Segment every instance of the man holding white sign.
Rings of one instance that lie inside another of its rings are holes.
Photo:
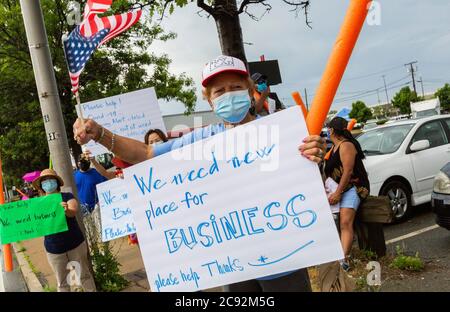
[[[230,290],[253,290],[254,278],[271,279],[266,284],[277,285],[278,289],[265,287],[262,282],[256,282],[260,290],[309,291],[309,282],[295,281],[297,273],[299,268],[344,258],[317,166],[298,156],[298,152],[313,161],[320,162],[324,154],[325,144],[319,136],[308,136],[300,149],[296,140],[291,139],[293,132],[304,138],[308,134],[299,109],[295,108],[255,121],[249,111],[253,87],[244,64],[236,58],[222,56],[207,64],[203,73],[204,94],[214,110],[224,123],[197,130],[179,139],[151,147],[134,140],[116,135],[91,120],[86,120],[84,127],[78,119],[74,125],[75,138],[81,145],[92,138],[128,162],[137,163],[173,151],[169,154],[127,169],[125,173],[125,183],[130,186],[129,195],[149,281],[153,289],[158,291],[197,290],[248,280],[237,289],[231,285]],[[174,169],[173,159],[180,160]],[[248,126],[233,128],[252,121]]]

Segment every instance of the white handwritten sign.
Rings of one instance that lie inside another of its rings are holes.
[[[301,156],[298,149],[301,140],[308,135],[299,107],[294,107],[242,126],[237,127],[126,169],[125,181],[129,188],[129,197],[150,285],[153,291],[194,291],[295,270],[343,258],[343,253],[317,165]],[[187,154],[196,157],[203,153],[205,159],[183,160]]]
[[[101,183],[96,186],[99,199],[100,210],[102,231],[102,241],[107,241],[135,233],[136,229],[134,225],[133,218],[128,197],[128,189],[122,179],[116,178],[111,180]]]
[[[163,121],[154,88],[149,88],[115,96],[88,102],[81,105],[84,118],[89,118],[94,120],[101,125],[115,133],[120,135],[142,141],[147,131],[152,128],[156,128],[160,129],[164,132],[166,132],[165,126]],[[87,149],[95,156],[108,152],[106,148],[92,141],[91,141],[83,147]]]

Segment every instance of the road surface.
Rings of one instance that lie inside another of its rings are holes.
[[[450,231],[436,226],[433,213],[431,213],[431,205],[427,204],[415,208],[412,218],[405,222],[399,224],[389,225],[385,227],[385,237],[389,251],[395,254],[395,249],[398,244],[404,250],[406,255],[414,255],[417,251],[420,257],[424,262],[426,266],[424,271],[419,273],[407,274],[402,278],[393,280],[389,279],[382,284],[381,291],[446,291],[450,292]],[[382,273],[382,279],[385,279]]]

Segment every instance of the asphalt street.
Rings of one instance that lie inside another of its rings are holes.
[[[406,255],[415,255],[417,252],[425,264],[425,269],[423,272],[406,274],[402,277],[393,279],[382,275],[382,280],[386,280],[382,283],[381,291],[450,291],[450,231],[439,227],[435,227],[435,217],[431,210],[431,204],[427,204],[421,206],[415,207],[411,218],[403,223],[390,225],[385,226],[385,238],[388,243],[387,246],[389,251],[394,253],[396,246],[400,246]],[[390,243],[388,242],[406,236],[406,238]]]

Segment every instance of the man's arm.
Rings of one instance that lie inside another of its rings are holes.
[[[268,89],[263,92],[264,93],[259,94],[259,97],[255,97],[255,109],[256,113],[260,113],[264,108],[264,103],[267,99],[269,95],[269,91]]]
[[[83,126],[81,119],[77,119],[73,126],[74,136],[75,140],[81,145],[88,143],[91,139],[104,146],[121,159],[132,164],[138,163],[148,159],[153,158],[153,148],[140,141],[114,134],[107,129],[102,127],[93,120],[89,119],[85,120]]]
[[[115,178],[115,174],[116,173],[107,171],[101,164],[96,161],[95,157],[93,157],[89,159],[99,174],[109,180],[109,179],[113,179]]]

